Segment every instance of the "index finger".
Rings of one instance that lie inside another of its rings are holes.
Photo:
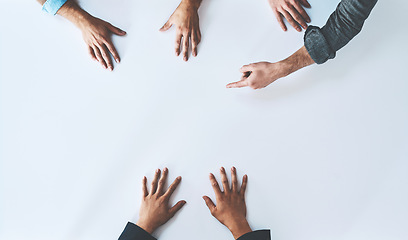
[[[216,179],[215,180],[215,176],[211,173],[210,172],[210,176],[209,176],[211,184],[215,193],[217,199],[221,194],[221,191],[218,183]]]
[[[230,88],[240,88],[248,86],[249,84],[247,79],[243,79],[245,80],[242,80],[235,82],[227,84],[227,86],[225,87]]]

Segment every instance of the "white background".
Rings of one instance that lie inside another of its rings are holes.
[[[225,85],[240,78],[239,67],[255,61],[279,61],[303,46],[303,33],[281,31],[266,0],[204,0],[199,13],[202,36],[198,57],[185,62],[174,54],[175,29],[162,34],[158,31],[178,5],[179,0],[114,0],[97,0],[81,1],[81,5],[91,13],[127,31],[127,37],[113,37],[122,60],[111,73],[90,59],[78,29],[63,18],[50,16],[40,11],[41,6],[34,1],[1,0],[0,11],[1,156],[0,165],[0,239],[60,240],[117,239],[127,221],[136,219],[141,195],[141,179],[145,174],[150,181],[156,168],[169,166],[171,179],[181,174],[183,180],[172,201],[185,199],[188,203],[176,217],[154,235],[162,240],[179,239],[233,239],[227,229],[211,216],[201,197],[205,194],[214,197],[208,178],[209,171],[218,174],[219,166],[236,166],[241,177],[245,172],[249,177],[247,196],[248,219],[253,229],[272,228],[274,240],[407,239],[408,191],[408,100],[406,12],[408,5],[405,1],[379,1],[360,35],[338,53],[336,58],[323,65],[306,68],[276,82],[263,90],[239,89],[226,89]],[[309,12],[314,25],[322,26],[338,1],[312,0]]]

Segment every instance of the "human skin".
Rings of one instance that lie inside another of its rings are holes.
[[[84,40],[87,45],[89,53],[92,59],[96,60],[106,69],[113,70],[113,63],[110,55],[112,55],[116,62],[120,63],[120,58],[118,53],[112,42],[111,37],[113,33],[120,36],[124,36],[126,32],[101,19],[94,17],[84,10],[74,1],[69,0],[58,10],[57,14],[62,16],[70,21],[80,29]],[[47,0],[37,0],[40,4],[44,4]]]
[[[139,218],[136,224],[147,232],[151,234],[159,227],[164,224],[174,216],[186,203],[184,200],[178,201],[175,205],[171,207],[169,201],[171,196],[174,192],[181,181],[181,177],[179,175],[166,191],[165,186],[167,179],[168,173],[168,169],[164,167],[162,175],[160,169],[156,170],[154,178],[151,184],[150,192],[147,188],[147,179],[145,176],[142,181],[142,188],[143,192],[142,201],[139,214]]]
[[[181,2],[174,12],[160,30],[162,32],[166,31],[175,25],[176,29],[175,52],[176,56],[179,56],[181,52],[184,61],[188,61],[189,55],[189,47],[191,42],[191,50],[193,57],[197,56],[197,47],[201,40],[201,34],[199,25],[199,21],[198,10],[201,4],[201,0],[182,0]]]
[[[307,23],[310,23],[310,18],[306,12],[303,7],[310,8],[311,6],[307,0],[268,0],[273,12],[283,31],[287,31],[287,28],[282,18],[286,18],[290,25],[292,25],[297,31],[301,32],[301,27],[305,29],[307,28]]]
[[[220,187],[214,175],[211,173],[209,177],[212,186],[215,193],[216,200],[216,204],[207,196],[203,196],[203,198],[212,215],[221,223],[229,229],[234,237],[236,239],[245,234],[252,231],[246,219],[246,213],[245,192],[248,178],[246,174],[243,177],[241,187],[239,187],[236,170],[235,166],[231,168],[231,187],[229,184],[225,169],[221,166],[220,172],[223,189],[223,191],[221,191]]]
[[[314,63],[313,59],[310,56],[304,45],[303,47],[287,58],[278,62],[273,63],[267,62],[260,62],[242,66],[240,70],[242,74],[240,81],[230,83],[225,87],[230,88],[234,88],[249,87],[253,89],[258,89],[263,88],[267,86],[278,79],[286,76],[302,68],[310,65]]]

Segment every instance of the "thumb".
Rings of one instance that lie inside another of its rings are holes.
[[[216,207],[212,200],[207,196],[203,196],[202,198],[203,198],[206,204],[210,211],[211,212],[213,212]]]
[[[114,26],[111,24],[109,24],[110,28],[110,29],[113,33],[117,35],[122,36],[126,34],[126,32],[119,28]]]
[[[171,28],[172,24],[172,22],[171,24],[169,19],[160,29],[159,31],[163,32],[166,31]]]
[[[170,212],[171,216],[174,216],[186,203],[186,201],[182,200],[178,202],[168,211]]]
[[[240,70],[241,73],[250,72],[252,71],[252,67],[249,65],[245,65],[241,67]]]

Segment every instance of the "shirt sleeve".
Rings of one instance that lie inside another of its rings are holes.
[[[136,225],[130,222],[128,222],[125,228],[120,236],[118,240],[157,240],[157,239],[143,229]]]
[[[47,0],[43,5],[42,10],[53,15],[57,15],[56,14],[61,7],[68,1],[66,0]]]
[[[377,2],[377,0],[342,0],[338,5],[335,11],[330,16],[325,25],[321,28],[314,26],[309,26],[305,33],[304,40],[304,44],[310,56],[317,64],[321,64],[335,57],[336,52],[343,47],[360,32],[363,26],[364,22],[368,17],[371,11]]]
[[[236,240],[270,240],[271,238],[270,234],[270,230],[258,230],[256,231],[250,232],[243,235]]]

